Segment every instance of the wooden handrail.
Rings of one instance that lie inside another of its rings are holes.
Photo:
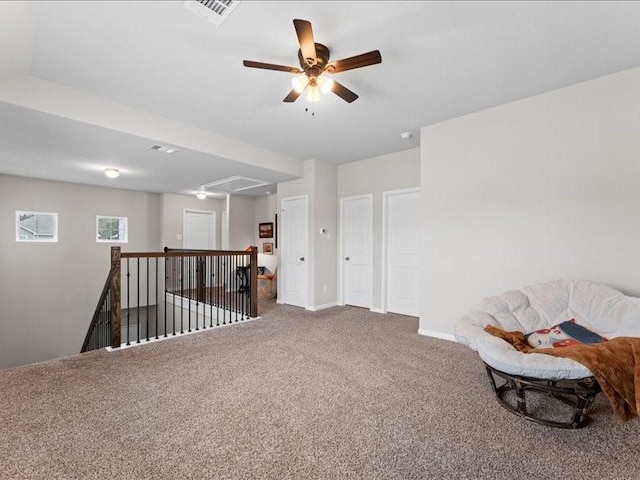
[[[121,258],[155,258],[157,257],[162,258],[188,256],[227,256],[231,255],[240,256],[246,256],[248,252],[244,251],[216,250],[193,250],[169,249],[162,252],[121,252]]]

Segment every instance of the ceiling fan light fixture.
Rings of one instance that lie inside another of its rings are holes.
[[[312,102],[316,102],[320,100],[320,91],[317,85],[315,86],[310,86],[308,89],[307,95],[306,97],[307,101]]]
[[[330,50],[326,45],[315,42],[310,21],[295,18],[293,22],[299,45],[298,56],[300,67],[295,67],[247,60],[243,60],[243,65],[246,67],[285,72],[296,75],[292,80],[293,89],[284,97],[283,102],[290,103],[296,101],[307,87],[307,100],[314,102],[320,99],[320,90],[324,93],[332,92],[345,101],[351,103],[358,99],[358,95],[337,81],[326,81],[326,86],[319,84],[323,80],[322,73],[326,72],[332,74],[343,72],[381,63],[382,59],[379,51],[375,50],[358,55],[330,62]],[[208,2],[212,0],[199,0]]]
[[[309,79],[307,75],[303,74],[292,78],[291,82],[292,84],[293,89],[298,93],[302,93],[309,83]]]
[[[320,88],[320,91],[324,94],[330,93],[333,89],[334,85],[334,83],[333,79],[325,77],[326,76],[319,76],[317,79],[317,83]]]

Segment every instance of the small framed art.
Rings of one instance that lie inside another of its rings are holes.
[[[269,222],[267,223],[259,223],[259,238],[273,238],[273,222]]]

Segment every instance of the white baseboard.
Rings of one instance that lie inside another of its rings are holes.
[[[446,340],[456,342],[455,338],[453,334],[450,334],[439,332],[423,329],[419,329],[418,332],[419,335],[427,336]]]
[[[370,308],[369,310],[374,313],[384,314],[387,313],[385,310],[378,308]]]
[[[143,346],[149,344],[181,337],[194,334],[201,333],[213,330],[245,323],[263,318],[259,316],[257,317],[250,317],[239,322],[216,325],[209,327],[201,328],[198,330],[193,329],[190,331],[177,332],[174,334],[167,334],[167,336],[160,334],[157,339],[154,335],[148,338],[150,339],[141,339],[140,342],[134,341],[128,345],[123,342],[120,347],[116,348],[109,346],[105,347],[106,350],[110,352],[115,352],[119,350],[123,350],[129,348]]]
[[[331,302],[333,303],[328,303],[326,304],[308,307],[306,307],[306,310],[314,312],[315,311],[317,311],[333,307],[338,305],[337,302]]]

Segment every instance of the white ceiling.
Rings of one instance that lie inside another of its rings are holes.
[[[0,2],[0,173],[159,192],[188,193],[199,185],[237,174],[277,182],[294,178],[302,168],[278,168],[279,161],[300,162],[311,158],[341,164],[418,146],[420,127],[640,65],[640,2],[489,2],[243,1],[221,26],[213,25],[184,8],[181,2],[47,2]],[[298,17],[312,22],[315,40],[328,46],[333,60],[379,49],[383,64],[336,74],[335,78],[361,97],[350,105],[332,94],[315,104],[307,103],[303,95],[293,104],[281,102],[290,89],[290,74],[242,67],[242,59],[297,66],[297,40],[292,20]],[[21,82],[23,74],[68,88],[64,91],[85,94],[154,118],[170,120],[176,127],[192,128],[253,147],[250,154],[236,149],[234,156],[211,140],[202,149],[186,141],[179,144],[164,130],[132,133],[113,122],[106,128],[102,110],[94,108],[92,118],[74,116],[71,108],[37,106],[48,100],[28,89],[9,95],[8,81]],[[152,143],[164,143],[179,147],[178,155],[165,155],[147,150]],[[99,175],[104,166],[118,166],[124,173],[115,183]],[[414,135],[409,141],[399,137],[406,130]],[[265,193],[260,188],[247,194]]]

